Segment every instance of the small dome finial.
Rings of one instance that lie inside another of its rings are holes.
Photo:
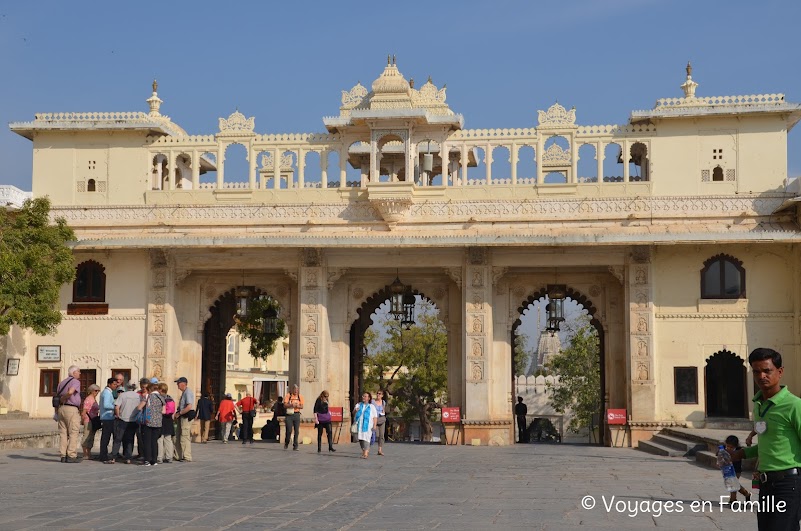
[[[689,60],[686,67],[686,80],[680,87],[683,91],[686,99],[695,99],[695,91],[698,85],[692,78],[692,66]]]
[[[393,53],[392,58],[392,65],[396,65],[396,57]]]
[[[391,56],[392,55],[388,54],[387,59],[387,65],[390,66],[391,64]]]
[[[146,103],[148,103],[150,110],[150,116],[161,116],[160,111],[160,106],[163,101],[158,97],[157,92],[158,85],[155,77],[152,84],[153,91],[151,97],[146,100]]]

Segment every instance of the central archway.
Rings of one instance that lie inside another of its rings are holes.
[[[591,325],[597,332],[599,344],[599,375],[600,379],[599,394],[599,409],[597,413],[597,419],[598,437],[597,444],[603,445],[606,431],[606,418],[605,414],[606,400],[606,373],[605,368],[606,350],[604,330],[603,325],[597,317],[597,310],[592,301],[576,290],[568,286],[565,292],[565,301],[572,301],[586,312]],[[548,287],[543,287],[524,300],[517,310],[518,317],[513,324],[511,332],[510,344],[515,345],[518,328],[522,323],[521,318],[529,307],[539,302],[547,299]],[[517,394],[517,376],[514,372],[515,364],[515,350],[513,347],[512,352],[513,359],[511,364],[512,370],[511,376],[512,380],[513,395]],[[517,403],[517,397],[513,396],[513,403]]]
[[[350,329],[349,405],[353,409],[364,390],[373,391],[372,387],[380,387],[390,393],[389,401],[395,415],[393,426],[397,433],[416,436],[416,431],[406,432],[407,428],[416,427],[420,421],[420,438],[427,441],[431,437],[432,415],[444,401],[447,395],[448,334],[446,321],[442,317],[439,305],[415,288],[409,292],[414,295],[416,312],[415,323],[408,332],[404,331],[398,336],[398,323],[387,314],[391,297],[390,286],[385,286],[364,301],[356,311],[358,316],[353,322]],[[427,383],[417,387],[415,382],[439,382],[430,388]],[[366,339],[366,334],[372,326],[371,341]],[[434,388],[442,390],[429,397],[429,392]],[[409,364],[398,360],[416,360]],[[405,410],[407,414],[398,415]]]

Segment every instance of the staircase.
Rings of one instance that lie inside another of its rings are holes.
[[[638,449],[656,455],[671,457],[685,457],[694,458],[697,463],[713,468],[717,468],[716,459],[718,445],[722,443],[728,435],[735,435],[740,439],[740,443],[743,447],[749,431],[742,431],[743,423],[739,420],[736,425],[729,428],[706,428],[702,429],[682,428],[666,428],[654,434],[650,440],[639,442]],[[743,470],[753,470],[756,459],[743,460]],[[747,426],[750,431],[750,422]]]
[[[647,441],[639,441],[638,448],[643,451],[656,455],[671,457],[690,457],[695,456],[698,451],[702,451],[707,449],[707,445],[703,443],[684,438],[680,435],[671,434],[669,429],[665,429],[653,435],[651,439]]]

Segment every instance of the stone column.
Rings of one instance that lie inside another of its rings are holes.
[[[492,163],[493,159],[492,157],[493,147],[491,144],[487,144],[485,148],[485,156],[484,158],[486,174],[486,183],[488,186],[492,184],[491,179],[492,178],[491,171]]]
[[[448,187],[449,172],[450,162],[449,151],[450,147],[446,143],[444,138],[440,143],[440,150],[442,185],[443,186]]]
[[[217,168],[217,176],[216,189],[223,189],[224,177],[224,170],[225,148],[224,144],[220,143],[218,147],[216,164]]]
[[[313,405],[325,386],[329,341],[327,323],[328,323],[326,302],[327,296],[327,288],[322,258],[322,253],[320,249],[307,248],[302,251],[298,280],[299,313],[297,322],[299,342],[299,365],[294,372],[290,367],[290,373],[295,379],[288,384],[299,383],[305,402],[302,418],[302,436],[314,436]]]
[[[510,154],[511,174],[512,184],[515,185],[517,184],[517,172],[518,154],[519,148],[516,143],[512,143],[510,147]]]
[[[596,154],[597,168],[598,184],[601,185],[603,184],[603,176],[604,148],[604,144],[600,141],[596,143]]]
[[[622,151],[621,156],[623,163],[623,182],[628,183],[630,178],[629,169],[629,157],[630,159],[629,150],[629,144],[627,139],[623,139],[621,149]]]
[[[167,359],[168,346],[167,339],[168,316],[167,314],[169,287],[168,277],[169,273],[166,253],[161,249],[153,249],[150,254],[150,286],[148,290],[148,297],[146,321],[147,336],[144,369],[144,374],[138,376],[157,377],[161,381],[174,376],[168,369],[170,362],[175,363],[176,359]]]
[[[465,396],[462,414],[464,419],[464,444],[497,445],[509,444],[509,425],[512,420],[494,418],[493,413],[495,407],[492,402],[499,398],[492,393],[493,382],[500,378],[509,378],[509,374],[500,374],[499,367],[503,364],[496,364],[490,357],[493,347],[492,271],[487,248],[468,248],[463,279],[463,366],[465,385]]]
[[[281,171],[280,172],[281,158],[281,153],[279,148],[275,148],[273,151],[273,189],[280,189]]]
[[[570,136],[571,164],[571,174],[567,182],[570,183],[578,183],[578,169],[579,147],[577,144],[575,134],[571,134]]]
[[[199,189],[200,166],[201,162],[201,155],[196,151],[192,151],[192,189],[196,190]]]
[[[328,162],[328,158],[329,150],[324,150],[320,152],[321,178],[321,185],[322,189],[328,189],[328,179],[327,172]]]
[[[298,148],[297,155],[298,179],[298,188],[302,190],[305,186],[305,156],[306,152],[302,148]]]
[[[468,167],[468,149],[466,144],[462,144],[461,149],[460,163],[461,167],[461,174],[459,178],[459,184],[464,187],[467,183]]]
[[[653,271],[650,248],[643,246],[632,248],[626,267],[626,293],[628,344],[628,355],[630,371],[631,401],[629,408],[632,445],[636,445],[640,439],[648,439],[654,430],[658,429],[654,356],[654,338],[653,334],[654,316]]]
[[[253,141],[251,140],[248,147],[249,175],[249,188],[252,190],[257,189],[257,181],[256,177],[257,173],[257,156],[258,152],[253,146]]]

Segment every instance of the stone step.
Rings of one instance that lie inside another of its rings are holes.
[[[685,452],[659,443],[652,440],[646,441],[641,440],[638,444],[638,449],[642,451],[656,455],[671,457],[679,457],[684,456]]]
[[[0,414],[0,423],[4,420],[24,420],[29,418],[29,413],[24,411],[14,410],[16,411],[10,411],[5,414]]]
[[[696,450],[706,449],[707,446],[704,444],[664,433],[658,433],[653,435],[651,441],[674,449],[680,451],[685,455],[687,454],[694,455]]]

